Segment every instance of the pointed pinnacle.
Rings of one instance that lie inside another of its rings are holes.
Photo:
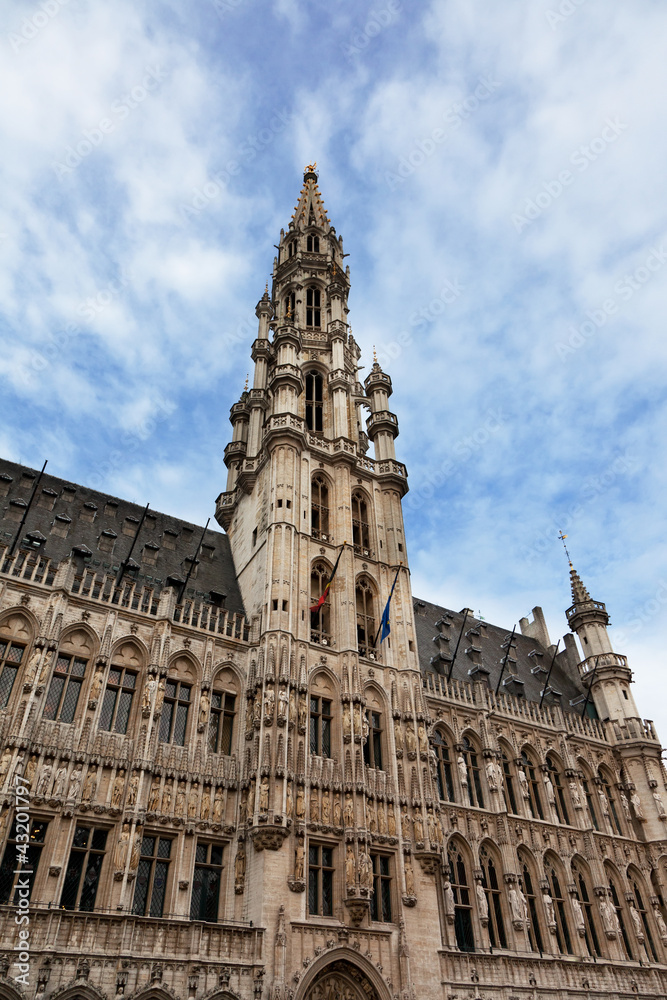
[[[590,595],[580,578],[572,563],[570,561],[570,576],[573,604],[589,602],[591,599]]]

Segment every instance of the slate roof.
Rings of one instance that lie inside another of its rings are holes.
[[[468,615],[452,671],[452,678],[460,681],[487,680],[490,687],[495,691],[507,649],[502,647],[511,636],[512,628],[497,626]],[[421,673],[431,672],[447,676],[464,620],[465,610],[455,612],[419,598],[414,598],[415,624]],[[514,636],[513,651],[504,670],[503,681],[510,675],[518,677],[523,684],[510,683],[501,685],[500,690],[538,703],[554,650],[553,645],[549,650],[534,638],[521,634],[518,628]],[[573,657],[562,646],[556,659],[548,686],[561,694],[558,702],[564,710],[581,714],[582,704],[571,706],[570,701],[585,695]],[[544,704],[554,704],[554,696],[546,695]],[[479,664],[486,672],[468,673]]]
[[[100,573],[115,573],[128,555],[144,510],[141,506],[59,478],[44,472],[21,534],[22,538],[37,534],[45,539],[38,552],[56,563],[69,556],[75,547],[90,551],[88,566]],[[149,508],[132,553],[132,560],[138,567],[135,579],[162,590],[170,576],[185,580],[190,565],[188,561],[195,553],[203,531],[202,527]],[[218,531],[207,529],[196,567],[184,596],[209,601],[212,593],[225,596],[224,609],[234,612],[244,612],[228,536]],[[38,471],[0,458],[0,544],[10,544],[19,527],[21,516],[31,497]],[[58,528],[68,531],[65,538],[54,532],[54,525],[59,517]],[[113,546],[112,552],[104,552],[104,546]]]

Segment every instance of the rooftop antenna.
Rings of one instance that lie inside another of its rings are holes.
[[[143,524],[150,505],[148,503],[143,512],[136,531],[128,554],[119,569],[114,586],[116,590],[119,588],[131,558],[135,545]]]

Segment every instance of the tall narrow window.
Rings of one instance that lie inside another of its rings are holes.
[[[376,623],[374,615],[374,597],[370,583],[362,578],[357,584],[355,589],[358,650],[361,656],[374,655],[374,645],[376,629]]]
[[[527,862],[519,857],[522,864],[520,876],[520,885],[527,901],[530,917],[530,923],[528,928],[530,945],[533,951],[544,951],[541,930],[537,907],[536,896],[532,874]]]
[[[58,654],[44,709],[44,718],[48,720],[57,720],[64,723],[71,723],[74,718],[87,664],[86,660],[72,655]]]
[[[548,771],[547,773],[553,789],[554,797],[554,805],[560,823],[569,824],[569,819],[564,790],[559,769],[552,757],[547,756],[546,761]]]
[[[528,781],[529,797],[529,803],[532,815],[535,818],[544,819],[544,816],[540,791],[540,783],[537,777],[535,766],[524,751],[521,755],[521,759],[524,772]]]
[[[626,956],[630,961],[634,960],[634,956],[627,930],[623,908],[621,901],[620,895],[617,891],[616,887],[612,878],[609,878],[609,887],[613,904],[616,910],[618,920],[621,930],[621,935]]]
[[[352,495],[352,509],[353,543],[354,551],[358,554],[368,556],[370,555],[370,530],[368,516],[368,507],[364,495],[359,491],[354,491]]]
[[[506,808],[509,813],[517,815],[518,811],[515,791],[513,770],[509,760],[504,751],[501,756],[504,781],[503,786],[503,791]]]
[[[366,724],[368,728],[367,737],[364,747],[364,759],[367,766],[375,768],[382,769],[382,718],[380,713],[374,711],[366,710]]]
[[[601,781],[601,787],[608,804],[610,818],[616,833],[623,836],[623,829],[621,825],[615,798],[611,784],[608,779],[603,770],[599,769],[598,773]]]
[[[76,826],[60,902],[60,908],[85,911],[92,911],[94,907],[106,845],[108,830],[98,829]]]
[[[331,627],[330,616],[331,612],[329,594],[327,593],[325,600],[316,610],[310,612],[311,622],[311,641],[325,645],[329,645],[331,641]],[[318,562],[313,567],[311,571],[311,607],[315,606],[324,592],[331,573],[331,568],[324,563]]]
[[[295,317],[295,306],[296,302],[295,297],[295,293],[289,293],[284,300],[284,304],[285,318],[294,321]]]
[[[443,734],[437,729],[433,734],[431,741],[436,757],[436,776],[439,795],[440,799],[452,802],[455,801],[452,775],[451,756],[450,748]]]
[[[390,922],[392,921],[390,859],[387,855],[371,854],[373,874],[373,891],[371,897],[371,921]]]
[[[164,906],[172,844],[172,839],[152,836],[143,836],[140,858],[135,886],[132,913],[142,916],[163,917]]]
[[[311,695],[310,702],[310,750],[311,754],[328,758],[331,756],[331,725],[332,717],[330,700]]]
[[[644,930],[645,940],[645,944],[647,955],[650,961],[652,955],[654,962],[659,962],[652,934],[642,893],[637,881],[631,879],[631,885],[635,898],[635,906],[640,915]]]
[[[320,328],[321,324],[321,294],[318,288],[307,288],[306,295],[306,326],[312,328]]]
[[[457,945],[461,951],[471,952],[475,950],[474,938],[472,922],[472,909],[470,885],[463,857],[456,844],[450,844],[448,854],[450,873],[450,882],[454,896],[455,912],[455,930]]]
[[[317,475],[312,479],[311,496],[311,533],[313,538],[319,539],[329,541],[329,491],[326,479],[321,475]]]
[[[476,749],[468,738],[464,737],[462,741],[462,748],[461,753],[465,762],[468,781],[467,789],[470,805],[484,808],[484,800],[481,777],[479,757]]]
[[[218,921],[220,889],[222,879],[223,863],[223,846],[198,842],[196,851],[190,914],[190,919],[214,922]]]
[[[488,911],[488,928],[491,946],[496,947],[507,948],[507,942],[502,911],[501,892],[497,869],[493,858],[486,846],[481,846],[480,851],[480,859],[483,873],[482,880],[482,885],[486,895]]]
[[[159,738],[161,742],[172,742],[178,745],[184,745],[190,704],[191,686],[175,681],[167,681],[162,709]]]
[[[565,902],[559,878],[555,869],[552,865],[546,865],[545,869],[549,885],[549,890],[553,901],[556,926],[556,934],[559,947],[561,953],[573,954],[569,928],[566,915],[565,906]]]
[[[17,891],[18,887],[17,882],[21,880],[21,887],[27,887],[29,899],[31,894],[43,847],[48,823],[40,820],[35,820],[30,823],[27,857],[21,871],[17,870],[18,848],[16,821],[14,821],[7,843],[0,870],[0,904],[6,904],[12,901],[15,905],[18,901]]]
[[[593,914],[593,907],[590,894],[585,876],[581,868],[576,861],[572,861],[572,869],[577,896],[583,913],[586,945],[591,957],[601,957],[601,951]]]
[[[310,430],[320,434],[323,430],[323,379],[320,373],[311,371],[306,374],[305,383],[305,406],[306,426]]]
[[[4,708],[8,703],[19,668],[24,654],[25,646],[0,638],[0,708]]]
[[[309,849],[308,894],[308,911],[310,915],[333,916],[333,850],[329,847],[310,844]]]
[[[315,235],[308,235],[307,240],[307,251],[319,253],[320,249],[320,243],[319,236]]]
[[[209,726],[209,750],[214,753],[220,753],[231,757],[236,697],[233,693],[214,692],[211,697],[211,702]]]
[[[582,787],[583,787],[590,819],[595,830],[599,831],[600,829],[596,809],[594,804],[590,782],[586,774],[583,774],[582,781]]]
[[[99,729],[126,734],[133,696],[136,686],[137,673],[113,665],[110,670],[101,710]]]

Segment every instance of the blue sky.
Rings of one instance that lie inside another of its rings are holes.
[[[556,533],[566,530],[573,560],[593,596],[609,606],[616,649],[631,656],[640,711],[667,733],[665,642],[667,631],[665,292],[667,285],[667,138],[662,107],[667,85],[667,10],[656,0],[517,0],[513,4],[444,0],[430,3],[272,0],[202,0],[201,4],[44,0],[3,6],[0,70],[3,204],[0,209],[1,451],[7,457],[89,485],[204,524],[226,479],[221,455],[229,438],[228,411],[243,387],[256,323],[253,310],[271,270],[275,241],[294,208],[305,163],[317,160],[325,206],[351,257],[351,325],[369,366],[373,345],[394,382],[393,406],[400,419],[397,455],[408,464],[411,489],[404,508],[415,593],[455,608],[469,606],[508,628],[536,604],[543,605],[554,638],[563,633],[569,597],[567,563]]]

